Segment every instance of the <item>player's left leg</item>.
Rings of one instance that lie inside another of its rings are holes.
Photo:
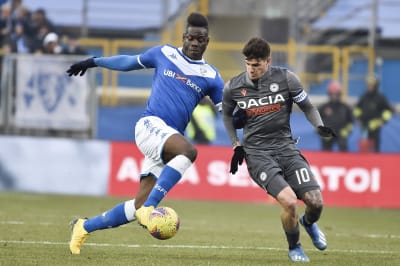
[[[154,177],[149,175],[141,178],[140,186],[137,195],[135,199],[120,203],[109,210],[91,218],[82,218],[74,219],[71,223],[71,228],[72,230],[70,244],[70,250],[72,254],[80,254],[81,247],[89,235],[91,233],[98,230],[113,228],[130,222],[135,219],[135,212],[144,202],[149,194],[155,183]]]
[[[318,221],[321,215],[323,207],[323,202],[321,193],[319,189],[316,189],[305,192],[301,198],[306,206],[305,210],[305,214],[300,217],[299,221],[309,235],[315,247],[320,250],[323,250],[327,248],[327,241],[324,233],[321,231],[316,222]]]

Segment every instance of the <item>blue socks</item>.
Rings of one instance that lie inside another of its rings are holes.
[[[146,201],[143,205],[147,207],[148,206],[157,206],[159,203],[181,178],[185,171],[189,168],[192,163],[185,155],[179,155],[174,158],[165,166],[160,175],[154,187],[150,193]]]
[[[90,218],[85,221],[84,226],[85,230],[89,233],[98,230],[116,227],[127,223],[134,220],[135,207],[134,206],[134,200],[129,200],[131,201],[124,202],[117,205],[113,208],[97,216]]]
[[[155,185],[144,204],[144,206],[157,206],[158,204],[165,196],[170,190],[180,179],[182,175],[177,171],[171,167],[170,168],[167,164],[163,170]]]
[[[185,155],[178,155],[167,164],[162,171],[156,183],[143,206],[157,206],[159,203],[181,178],[184,172],[189,168],[192,163]],[[89,233],[98,230],[117,227],[130,222],[135,219],[135,213],[134,200],[130,200],[117,205],[113,208],[97,216],[87,219],[84,224],[85,230]]]

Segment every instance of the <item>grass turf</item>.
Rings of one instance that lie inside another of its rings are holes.
[[[0,265],[122,265],[230,265],[292,265],[287,256],[287,244],[279,221],[280,208],[276,205],[241,203],[165,200],[160,205],[170,206],[177,211],[181,219],[181,229],[174,238],[162,241],[155,239],[135,222],[118,228],[100,231],[91,234],[82,249],[80,255],[70,255],[68,245],[70,236],[69,223],[74,216],[94,216],[114,206],[127,198],[49,195],[7,192],[2,191],[0,195]],[[311,261],[310,265],[400,265],[400,210],[375,209],[335,208],[326,207],[319,225],[328,238],[328,249],[322,252],[315,249],[305,231],[301,227],[301,242]],[[304,212],[301,205],[299,211]]]

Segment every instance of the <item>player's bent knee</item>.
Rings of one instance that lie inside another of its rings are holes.
[[[197,151],[196,147],[190,142],[186,141],[186,139],[185,138],[185,142],[182,146],[182,148],[180,154],[185,156],[193,162],[196,160],[198,152]]]
[[[283,208],[287,211],[293,213],[297,212],[296,211],[297,205],[297,198],[293,191],[289,188],[291,187],[287,187],[281,191],[277,196],[276,198],[282,207]]]
[[[185,150],[182,155],[186,156],[190,161],[191,159],[191,162],[194,162],[196,160],[197,156],[198,153],[196,148],[192,145],[189,145]]]
[[[323,209],[323,205],[319,204],[311,204],[313,205],[308,205],[310,212],[310,213],[314,214],[315,218],[315,220],[318,220],[320,215],[321,215]]]

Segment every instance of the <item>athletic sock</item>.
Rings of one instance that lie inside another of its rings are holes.
[[[308,227],[312,225],[312,223],[309,223],[307,217],[307,216],[305,213],[303,217],[303,222],[304,226]]]
[[[189,158],[183,155],[178,155],[169,162],[167,164],[162,171],[154,187],[148,197],[146,201],[143,205],[147,207],[148,206],[157,206],[159,203],[179,180],[180,180],[185,171],[189,168],[192,163]]]
[[[98,230],[116,227],[130,222],[135,219],[134,212],[135,214],[134,200],[130,200],[125,202],[124,202],[117,205],[111,209],[97,216],[87,219],[84,223],[84,227],[87,232],[92,232]]]
[[[285,231],[286,236],[288,244],[289,244],[289,249],[294,249],[297,245],[299,242],[300,235],[299,230],[299,225],[297,224],[295,228],[290,231]]]

